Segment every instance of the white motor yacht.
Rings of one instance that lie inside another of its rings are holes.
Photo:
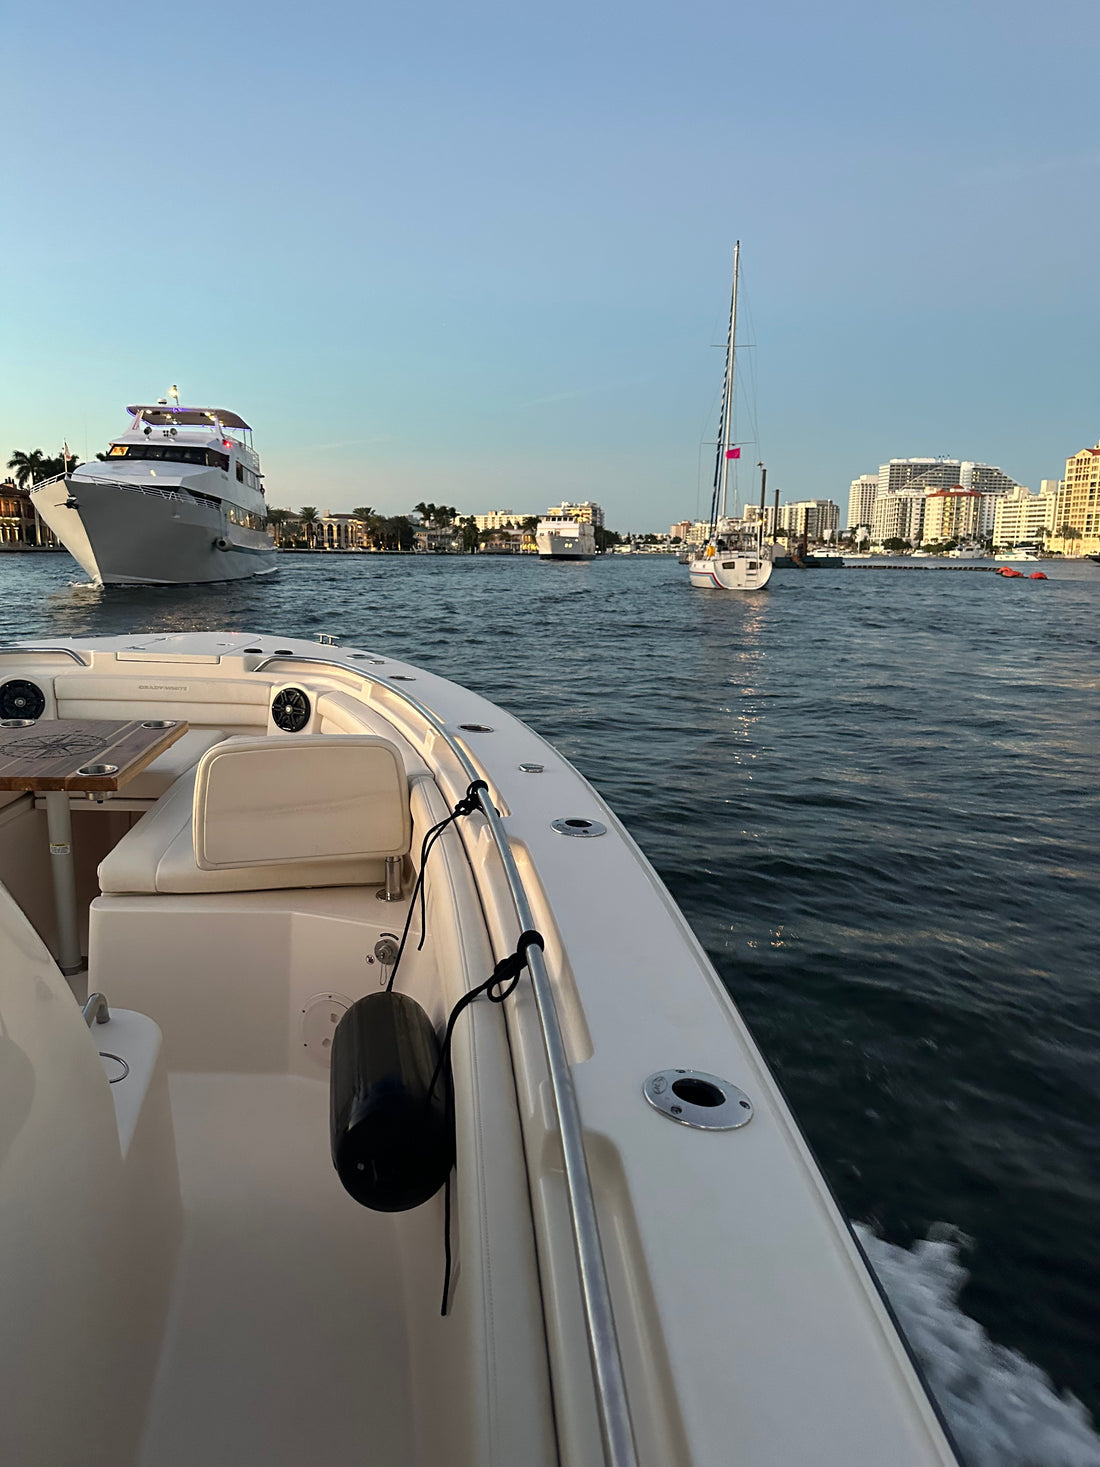
[[[593,525],[588,521],[569,516],[548,516],[539,521],[536,532],[536,543],[540,560],[583,561],[594,559],[598,553]]]
[[[530,728],[469,689],[377,651],[234,633],[62,640],[0,648],[0,742],[9,758],[57,760],[121,729],[169,730],[175,741],[110,795],[94,783],[118,764],[87,765],[84,791],[58,798],[57,780],[0,795],[0,1313],[0,1438],[12,1467],[195,1467],[195,1463],[346,1467],[950,1467],[954,1452],[864,1255],[735,1005],[660,879],[595,789]],[[67,981],[56,962],[73,915],[77,962]]]
[[[128,407],[132,421],[127,431],[112,441],[105,457],[36,487],[31,494],[36,511],[96,585],[175,584],[234,580],[274,571],[277,552],[268,525],[259,459],[253,446],[250,426],[238,415],[223,408],[181,408],[166,402]]]

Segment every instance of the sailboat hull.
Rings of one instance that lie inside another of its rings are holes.
[[[770,579],[773,569],[771,561],[762,556],[739,553],[735,554],[719,552],[711,556],[695,557],[689,564],[690,585],[701,588],[728,591],[752,591],[764,589]]]

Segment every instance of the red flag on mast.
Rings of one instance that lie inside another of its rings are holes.
[[[727,460],[734,459],[739,459],[741,455],[741,450],[739,446],[730,448],[725,451],[725,456]]]

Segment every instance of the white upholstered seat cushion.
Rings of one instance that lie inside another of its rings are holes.
[[[221,729],[190,729],[120,790],[120,796],[127,799],[158,799],[165,794],[180,776],[195,765],[208,748],[223,741],[225,734]]]
[[[100,891],[118,894],[255,891],[305,887],[378,884],[384,880],[386,856],[406,854],[411,838],[408,785],[399,753],[388,741],[372,736],[285,735],[280,737],[227,739],[206,752],[196,768],[185,773],[100,864]]]

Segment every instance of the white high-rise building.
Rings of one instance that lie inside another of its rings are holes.
[[[880,466],[877,478],[879,498],[904,491],[928,492],[941,489],[977,490],[980,496],[974,533],[985,538],[992,534],[995,508],[998,499],[1016,486],[1016,482],[999,468],[981,463],[950,458],[917,457],[908,459],[893,459]],[[900,510],[896,513],[882,511],[892,522],[899,517],[904,518],[906,511]],[[912,534],[900,537],[912,539]]]
[[[847,529],[850,531],[862,526],[870,527],[874,503],[879,489],[879,475],[864,474],[851,481],[848,505]]]
[[[1042,532],[1051,533],[1055,527],[1055,519],[1060,481],[1043,479],[1039,495],[1031,494],[1023,485],[996,499],[992,537],[995,548],[1009,548],[1019,543],[1034,543],[1043,538]]]
[[[904,539],[914,545],[919,543],[923,534],[925,498],[925,490],[921,488],[879,494],[876,498],[873,509],[871,531],[872,543],[881,544],[892,538]]]
[[[950,488],[960,484],[961,461],[947,458],[916,457],[907,459],[893,459],[880,466],[878,473],[878,495],[896,493],[909,489]]]
[[[780,526],[790,535],[800,538],[804,535],[811,541],[822,541],[835,534],[839,526],[840,514],[839,506],[831,500],[817,499],[796,502],[780,506],[779,514]]]
[[[993,535],[995,509],[998,500],[1017,486],[1016,482],[997,467],[965,461],[960,464],[959,484],[962,488],[979,490],[981,496],[976,533],[984,539]]]

